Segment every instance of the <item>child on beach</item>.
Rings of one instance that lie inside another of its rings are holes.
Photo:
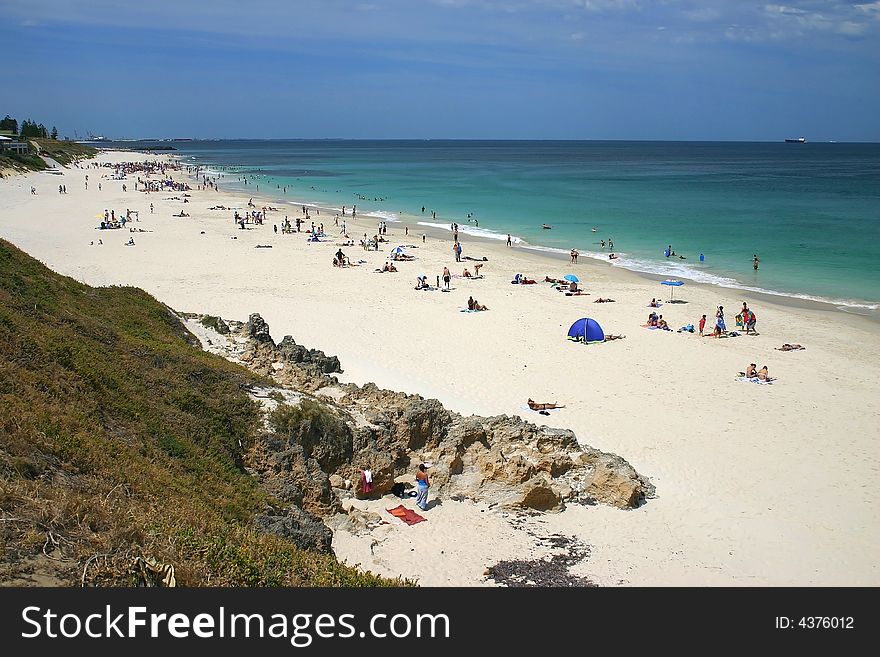
[[[699,333],[702,337],[706,321],[706,316],[704,313],[699,321]]]

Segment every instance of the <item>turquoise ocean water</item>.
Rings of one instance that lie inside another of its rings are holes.
[[[222,187],[240,187],[280,201],[296,201],[336,207],[357,205],[359,215],[371,214],[391,222],[401,217],[446,228],[457,221],[461,231],[504,240],[509,232],[534,249],[579,249],[581,253],[608,261],[608,251],[598,241],[611,238],[621,266],[638,271],[733,287],[829,301],[846,310],[874,315],[880,305],[880,144],[819,143],[480,141],[243,140],[171,142],[185,162],[223,173]],[[761,261],[757,272],[751,265],[755,253]],[[669,244],[677,257],[664,257]],[[118,145],[143,148],[142,143]]]

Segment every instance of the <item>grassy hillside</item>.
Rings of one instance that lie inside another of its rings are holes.
[[[23,155],[4,151],[4,155],[0,155],[0,178],[3,170],[10,170],[22,172],[33,171],[40,171],[45,170],[48,166],[44,160],[37,155],[31,153]]]
[[[75,161],[94,157],[99,151],[89,146],[70,141],[63,141],[48,139],[35,138],[28,140],[38,146],[41,152],[66,167]],[[4,152],[0,159],[0,169],[10,169],[20,171],[40,171],[47,168],[46,162],[35,153],[24,155]]]
[[[39,146],[41,153],[45,154],[65,166],[69,165],[74,161],[93,157],[99,152],[94,148],[86,145],[71,141],[64,141],[49,139],[36,138],[31,140]]]
[[[87,584],[126,585],[133,582],[129,569],[136,556],[152,557],[175,566],[180,585],[286,585],[357,586],[390,584],[338,564],[332,556],[302,551],[283,539],[253,530],[252,517],[272,502],[241,469],[240,456],[257,426],[258,409],[242,388],[258,380],[243,368],[201,351],[169,310],[139,288],[93,288],[54,273],[7,242],[0,240],[0,554],[0,583],[16,582],[51,565],[55,583],[78,585],[86,562],[95,555],[88,568]]]

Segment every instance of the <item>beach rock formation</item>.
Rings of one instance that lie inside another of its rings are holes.
[[[515,416],[465,417],[445,409],[439,401],[378,388],[375,384],[342,384],[329,374],[341,371],[338,359],[297,344],[290,335],[276,345],[263,318],[254,312],[245,324],[228,320],[230,355],[260,374],[273,378],[280,386],[296,390],[303,395],[297,404],[280,404],[268,414],[267,433],[256,440],[247,460],[249,469],[268,492],[285,504],[293,504],[321,517],[340,512],[340,497],[377,497],[390,493],[398,479],[411,478],[419,463],[429,463],[433,495],[471,499],[497,506],[545,511],[561,510],[568,503],[603,504],[632,509],[655,495],[654,486],[621,457],[581,445],[572,431],[535,425]],[[368,492],[363,471],[370,469],[373,485]]]
[[[322,520],[295,506],[291,506],[281,510],[269,509],[264,513],[257,515],[254,520],[256,526],[265,531],[289,540],[302,549],[327,553],[332,553],[332,530],[322,522]]]
[[[248,337],[255,342],[262,344],[269,344],[274,348],[275,344],[270,334],[268,325],[258,313],[252,313],[249,317],[246,327]]]

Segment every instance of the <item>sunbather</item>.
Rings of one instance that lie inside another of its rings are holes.
[[[780,347],[774,349],[782,351],[802,350],[806,348],[799,344],[793,344],[785,343]]]
[[[757,379],[764,381],[769,381],[770,379],[767,365],[764,365],[757,373]]]
[[[750,363],[743,375],[748,378],[754,378],[758,376],[756,365],[755,363]]]
[[[621,339],[625,338],[625,336],[621,335],[607,335],[604,337],[604,341],[609,341]]]
[[[609,298],[604,298],[600,297],[595,300],[594,299],[594,303],[602,303],[613,302],[616,300]]]
[[[551,409],[564,408],[564,405],[559,405],[555,403],[536,403],[530,398],[527,403],[531,410],[546,410]]]

